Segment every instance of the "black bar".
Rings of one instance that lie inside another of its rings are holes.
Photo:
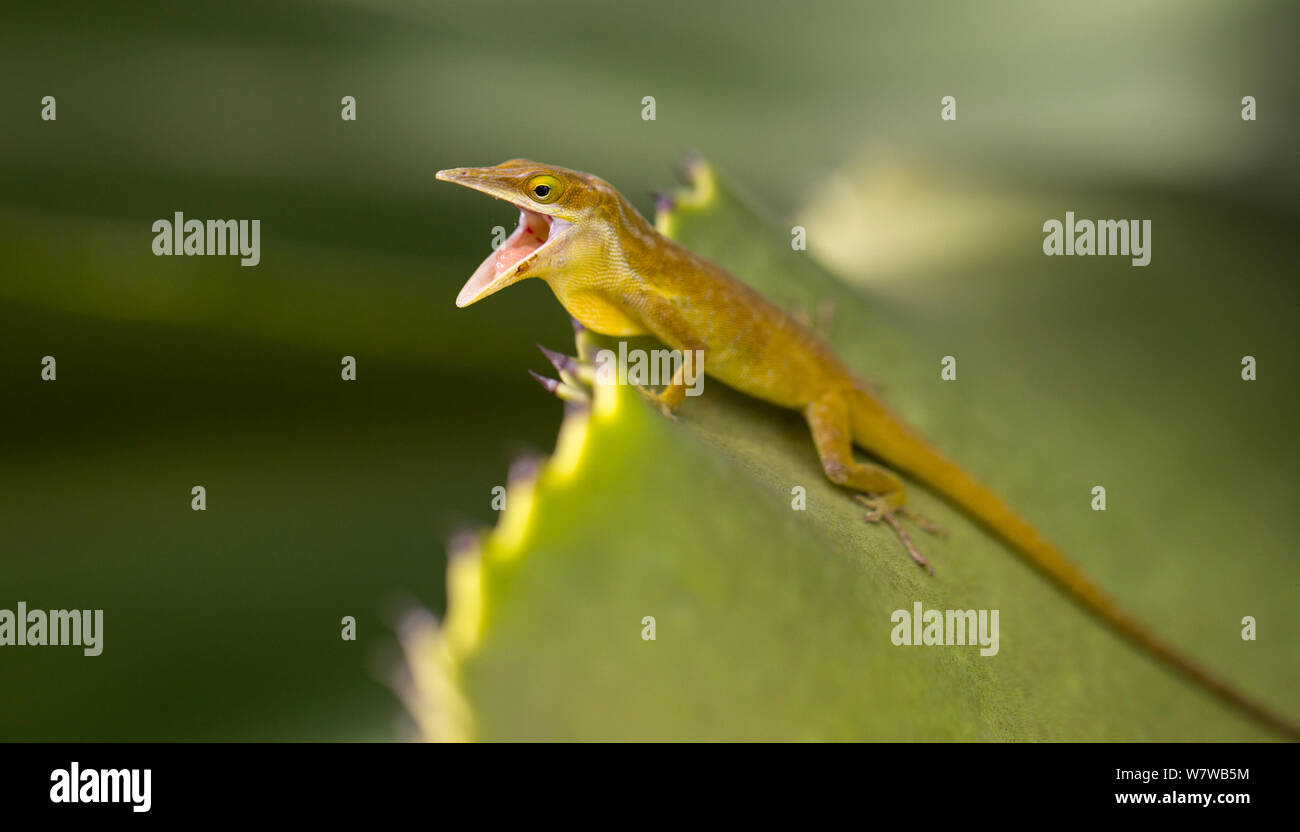
[[[539,823],[557,811],[594,809],[611,799],[662,812],[682,803],[704,800],[716,810],[768,812],[783,804],[810,812],[850,801],[858,818],[867,823],[886,806],[924,812],[919,821],[950,815],[969,819],[996,810],[999,822],[1099,815],[1118,818],[1181,819],[1193,814],[1228,822],[1254,810],[1286,811],[1293,800],[1296,757],[1291,745],[872,745],[826,749],[766,746],[746,749],[743,761],[731,757],[736,749],[661,747],[646,748],[482,748],[405,744],[8,744],[0,755],[0,801],[7,821],[22,817],[72,821],[169,819],[242,820],[277,817],[374,820],[404,816],[438,824],[469,811],[475,817],[507,817],[514,811]],[[129,799],[116,803],[52,802],[51,792],[75,762],[81,777],[103,784],[103,771],[128,769],[149,770],[149,809],[136,812]],[[1135,804],[1120,795],[1152,795],[1156,803]],[[1187,802],[1189,794],[1211,795],[1211,805]]]

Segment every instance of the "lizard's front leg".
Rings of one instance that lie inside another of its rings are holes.
[[[648,398],[669,418],[676,419],[674,412],[683,402],[689,387],[686,378],[687,373],[692,372],[696,377],[703,372],[703,350],[682,350],[681,358],[668,385],[660,392],[655,392],[644,387],[637,388]]]
[[[681,362],[676,366],[671,380],[662,392],[657,393],[644,388],[638,388],[667,416],[674,418],[673,413],[683,402],[688,389],[686,375],[689,370],[696,378],[704,373],[705,355],[702,340],[678,308],[662,297],[647,298],[647,304],[645,328],[654,334],[664,343],[680,350]]]
[[[916,547],[910,536],[898,520],[899,514],[912,519],[928,531],[942,531],[910,512],[906,507],[906,492],[900,477],[884,467],[854,459],[848,405],[843,393],[833,390],[824,394],[807,406],[804,412],[826,476],[834,483],[863,493],[853,497],[869,509],[865,519],[873,524],[883,520],[889,523],[914,561],[933,575],[933,569]]]

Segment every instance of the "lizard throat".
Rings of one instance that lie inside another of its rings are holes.
[[[521,207],[518,226],[504,242],[483,261],[462,289],[457,299],[457,306],[464,306],[507,285],[518,267],[529,257],[541,249],[552,237],[552,226],[568,225],[565,221]]]

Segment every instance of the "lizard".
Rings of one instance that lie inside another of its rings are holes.
[[[906,489],[895,468],[935,491],[1014,550],[1088,612],[1172,670],[1267,727],[1292,739],[1300,739],[1300,727],[1233,687],[1167,643],[1125,611],[1059,549],[988,488],[947,457],[896,414],[807,327],[738,278],[662,234],[611,184],[592,174],[516,158],[494,166],[439,170],[436,179],[464,186],[512,204],[521,211],[517,227],[474,272],[456,297],[456,306],[464,308],[525,279],[542,279],[576,323],[599,334],[617,337],[651,335],[674,349],[703,351],[705,374],[749,396],[803,413],[825,476],[865,506],[867,522],[889,524],[914,562],[934,574],[900,520],[907,519],[930,532],[942,531],[908,508]],[[662,392],[643,391],[669,415],[685,400],[684,362]],[[857,459],[855,446],[879,461]]]

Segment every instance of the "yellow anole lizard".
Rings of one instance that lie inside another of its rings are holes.
[[[1054,546],[992,493],[912,430],[847,369],[817,336],[740,280],[659,233],[622,195],[600,177],[518,158],[494,167],[442,170],[437,177],[512,203],[521,210],[518,228],[477,269],[456,298],[462,308],[526,278],[544,279],[568,313],[586,328],[610,336],[652,335],[674,349],[703,351],[705,373],[744,393],[804,414],[826,476],[836,484],[857,492],[871,522],[889,522],[915,561],[932,572],[899,521],[902,516],[934,530],[907,509],[904,483],[889,468],[854,458],[854,445],[934,489],[1007,543],[1090,612],[1174,670],[1273,729],[1296,740],[1300,728],[1234,689],[1170,647],[1124,612]],[[686,387],[680,372],[662,392],[651,396],[669,413],[683,403]]]

